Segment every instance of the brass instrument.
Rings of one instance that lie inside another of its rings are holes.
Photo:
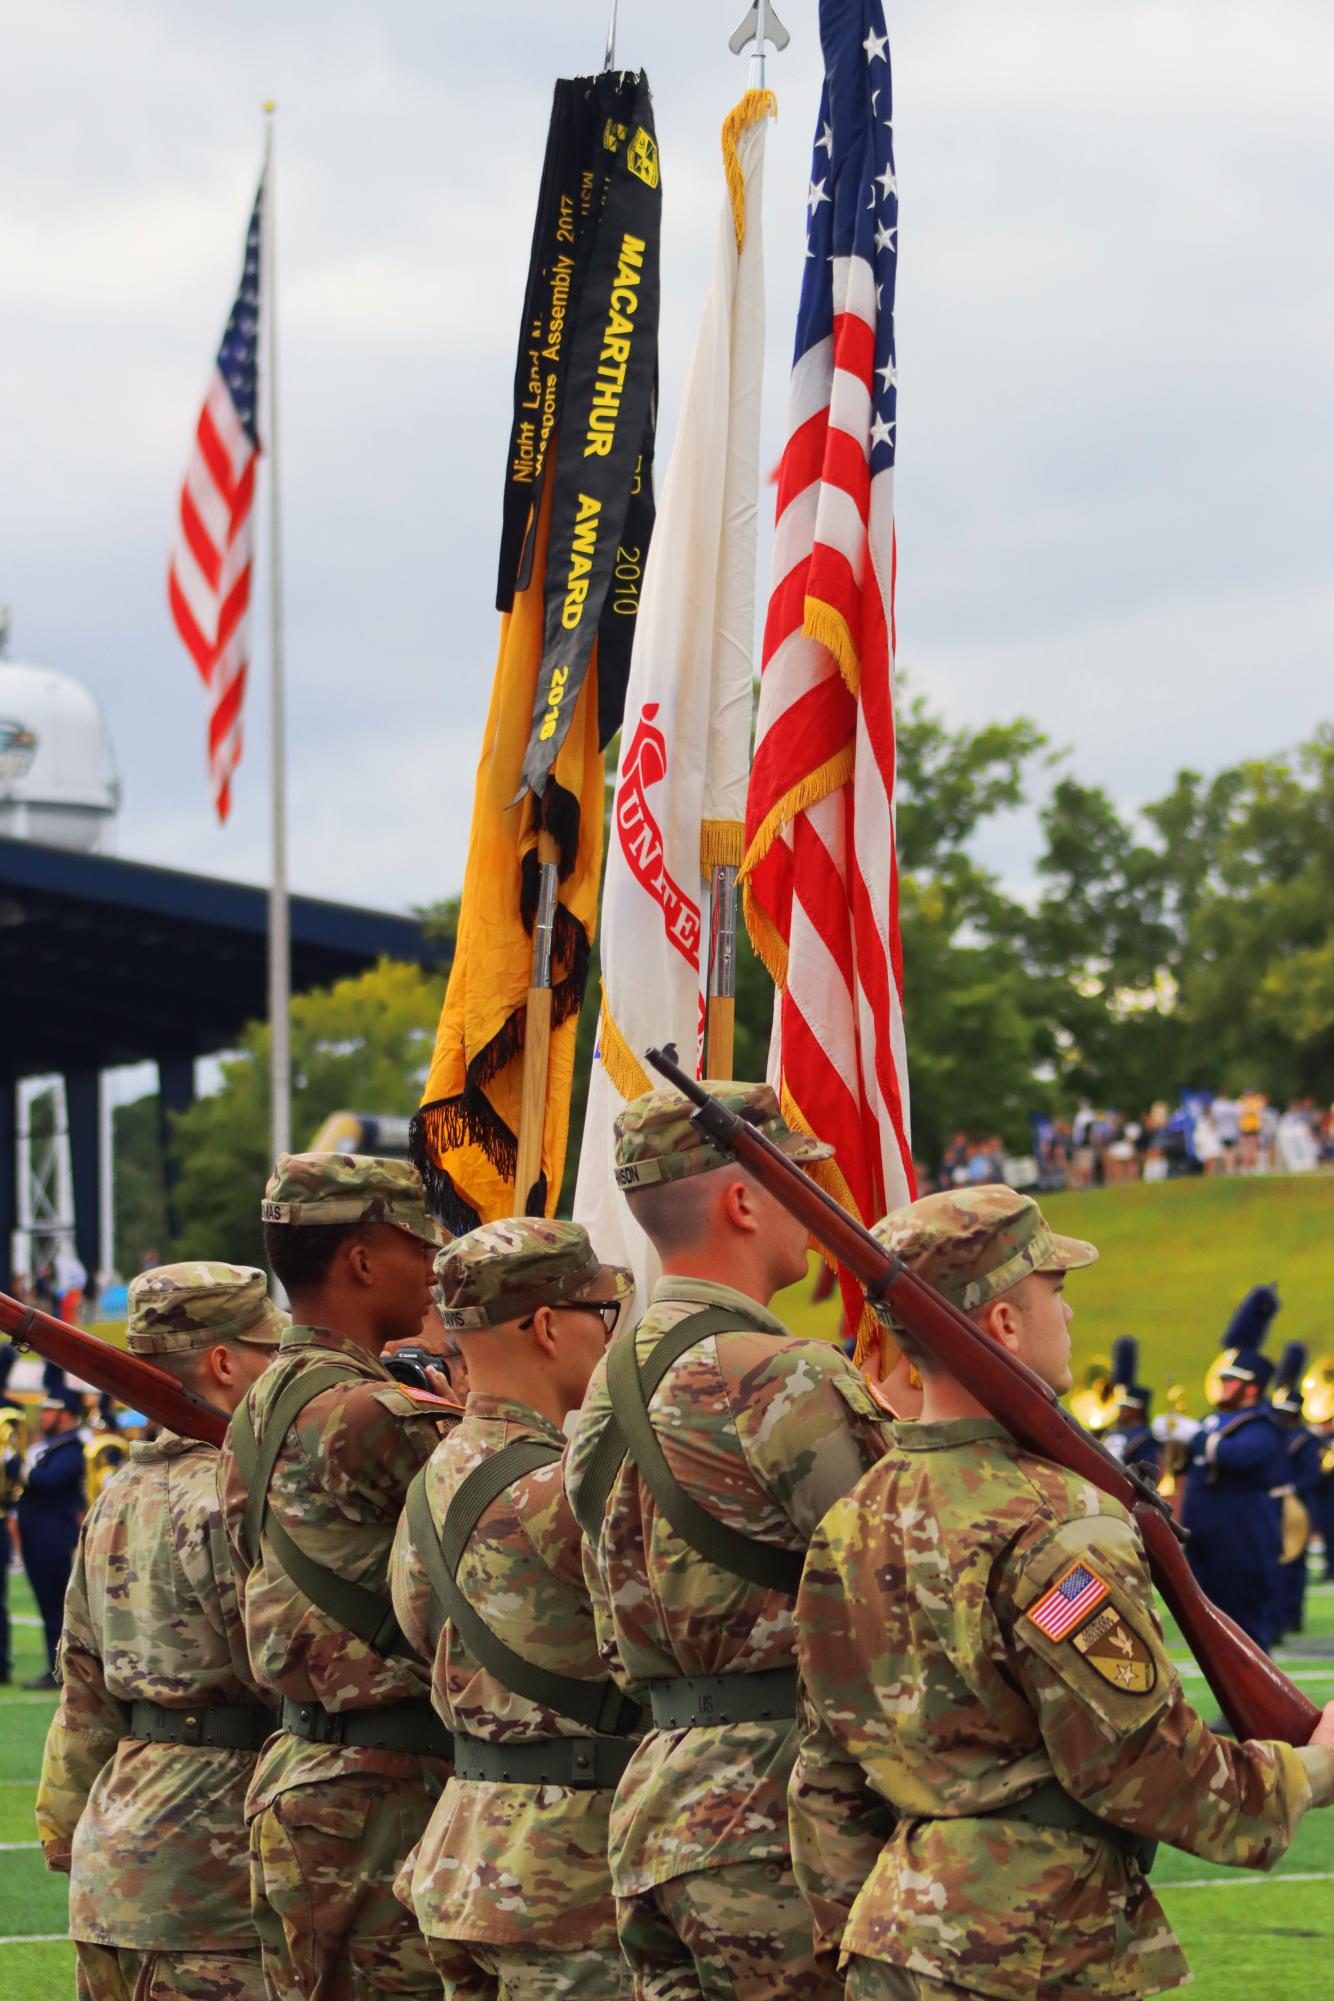
[[[1281,1561],[1286,1564],[1296,1560],[1306,1548],[1312,1526],[1309,1510],[1293,1490],[1289,1489],[1281,1494]]]
[[[116,1432],[97,1432],[84,1449],[87,1501],[90,1506],[114,1472],[128,1457],[126,1444]]]
[[[1069,1403],[1072,1412],[1085,1429],[1097,1434],[1109,1429],[1114,1422],[1121,1400],[1121,1388],[1113,1380],[1109,1358],[1096,1356],[1086,1370],[1082,1384],[1070,1394]]]
[[[0,1405],[0,1510],[7,1510],[16,1504],[23,1485],[21,1467],[28,1449],[29,1436],[26,1412],[18,1405]],[[11,1476],[8,1470],[9,1464],[16,1457],[21,1468],[16,1476]],[[5,1561],[5,1552],[0,1550],[0,1561]]]
[[[1165,1429],[1166,1435],[1160,1439],[1162,1451],[1162,1469],[1158,1484],[1158,1492],[1170,1500],[1175,1501],[1189,1457],[1190,1442],[1195,1426],[1191,1416],[1184,1386],[1177,1381],[1168,1387],[1166,1397],[1169,1416]],[[1184,1436],[1182,1424],[1174,1421],[1184,1420],[1190,1431]]]
[[[1317,1357],[1301,1380],[1301,1392],[1304,1418],[1310,1426],[1322,1426],[1334,1419],[1334,1353]]]

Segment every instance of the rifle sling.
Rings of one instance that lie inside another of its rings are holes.
[[[659,1339],[640,1371],[636,1357],[636,1330],[629,1327],[615,1338],[608,1353],[606,1381],[613,1411],[596,1442],[580,1488],[577,1512],[585,1533],[596,1545],[612,1486],[627,1454],[648,1486],[660,1511],[683,1541],[706,1560],[749,1583],[789,1595],[796,1594],[805,1555],[736,1532],[696,1502],[673,1475],[650,1419],[648,1403],[670,1367],[693,1346],[715,1334],[748,1330],[765,1331],[734,1308],[706,1307],[682,1320]]]
[[[239,1406],[232,1419],[231,1438],[234,1455],[248,1491],[241,1527],[241,1548],[252,1567],[259,1559],[261,1534],[267,1535],[277,1562],[297,1589],[321,1612],[371,1646],[381,1656],[412,1655],[398,1627],[389,1597],[345,1578],[303,1552],[269,1506],[269,1489],[276,1463],[289,1429],[308,1404],[326,1390],[350,1378],[352,1372],[340,1363],[315,1364],[292,1377],[272,1404],[261,1439],[257,1437],[248,1399]]]
[[[472,1469],[451,1499],[438,1535],[426,1487],[426,1468],[417,1475],[407,1493],[406,1516],[409,1535],[430,1579],[433,1638],[448,1620],[482,1668],[508,1690],[598,1733],[622,1733],[636,1726],[639,1709],[607,1679],[584,1680],[534,1665],[512,1649],[487,1625],[465,1595],[456,1578],[459,1564],[469,1541],[486,1510],[522,1476],[561,1457],[561,1448],[553,1442],[535,1438],[513,1440]]]

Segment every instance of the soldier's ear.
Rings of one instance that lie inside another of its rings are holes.
[[[533,1338],[540,1352],[547,1356],[554,1355],[557,1346],[554,1317],[550,1306],[543,1305],[536,1308],[531,1318]]]

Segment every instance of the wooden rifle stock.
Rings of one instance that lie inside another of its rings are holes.
[[[805,1225],[810,1234],[862,1284],[872,1305],[887,1301],[947,1373],[959,1379],[1024,1449],[1059,1465],[1116,1499],[1131,1513],[1141,1533],[1152,1575],[1219,1703],[1239,1737],[1273,1739],[1299,1746],[1308,1742],[1321,1713],[1250,1638],[1204,1596],[1180,1547],[1183,1535],[1157,1492],[1113,1457],[1060,1404],[1054,1391],[1012,1353],[983,1334],[961,1311],[889,1253],[828,1194],[760,1132],[714,1098],[659,1050],[649,1049],[646,1061],[695,1105],[695,1123]]]
[[[86,1380],[128,1406],[141,1410],[174,1433],[220,1447],[227,1435],[228,1415],[184,1386],[170,1374],[141,1358],[122,1350],[0,1292],[0,1326],[19,1346],[30,1346],[44,1358]]]

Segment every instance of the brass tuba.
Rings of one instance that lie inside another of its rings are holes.
[[[1300,1381],[1304,1420],[1311,1426],[1320,1427],[1334,1421],[1334,1353],[1317,1357]]]
[[[1107,1430],[1113,1423],[1120,1403],[1121,1393],[1119,1386],[1113,1381],[1109,1358],[1096,1356],[1085,1371],[1083,1382],[1069,1396],[1069,1405],[1074,1415],[1086,1429],[1096,1434]]]
[[[15,1506],[22,1488],[22,1464],[27,1452],[29,1441],[27,1416],[22,1407],[15,1404],[2,1404],[0,1408],[0,1513]],[[7,1469],[13,1459],[19,1460],[19,1472],[12,1477]],[[7,1552],[0,1548],[0,1562],[5,1562]]]
[[[1196,1429],[1183,1385],[1178,1382],[1170,1384],[1165,1395],[1169,1415],[1162,1440],[1162,1467],[1157,1490],[1166,1498],[1175,1501],[1190,1452],[1190,1440]]]
[[[126,1444],[114,1431],[98,1431],[85,1446],[85,1479],[88,1505],[92,1504],[110,1477],[128,1456]]]

